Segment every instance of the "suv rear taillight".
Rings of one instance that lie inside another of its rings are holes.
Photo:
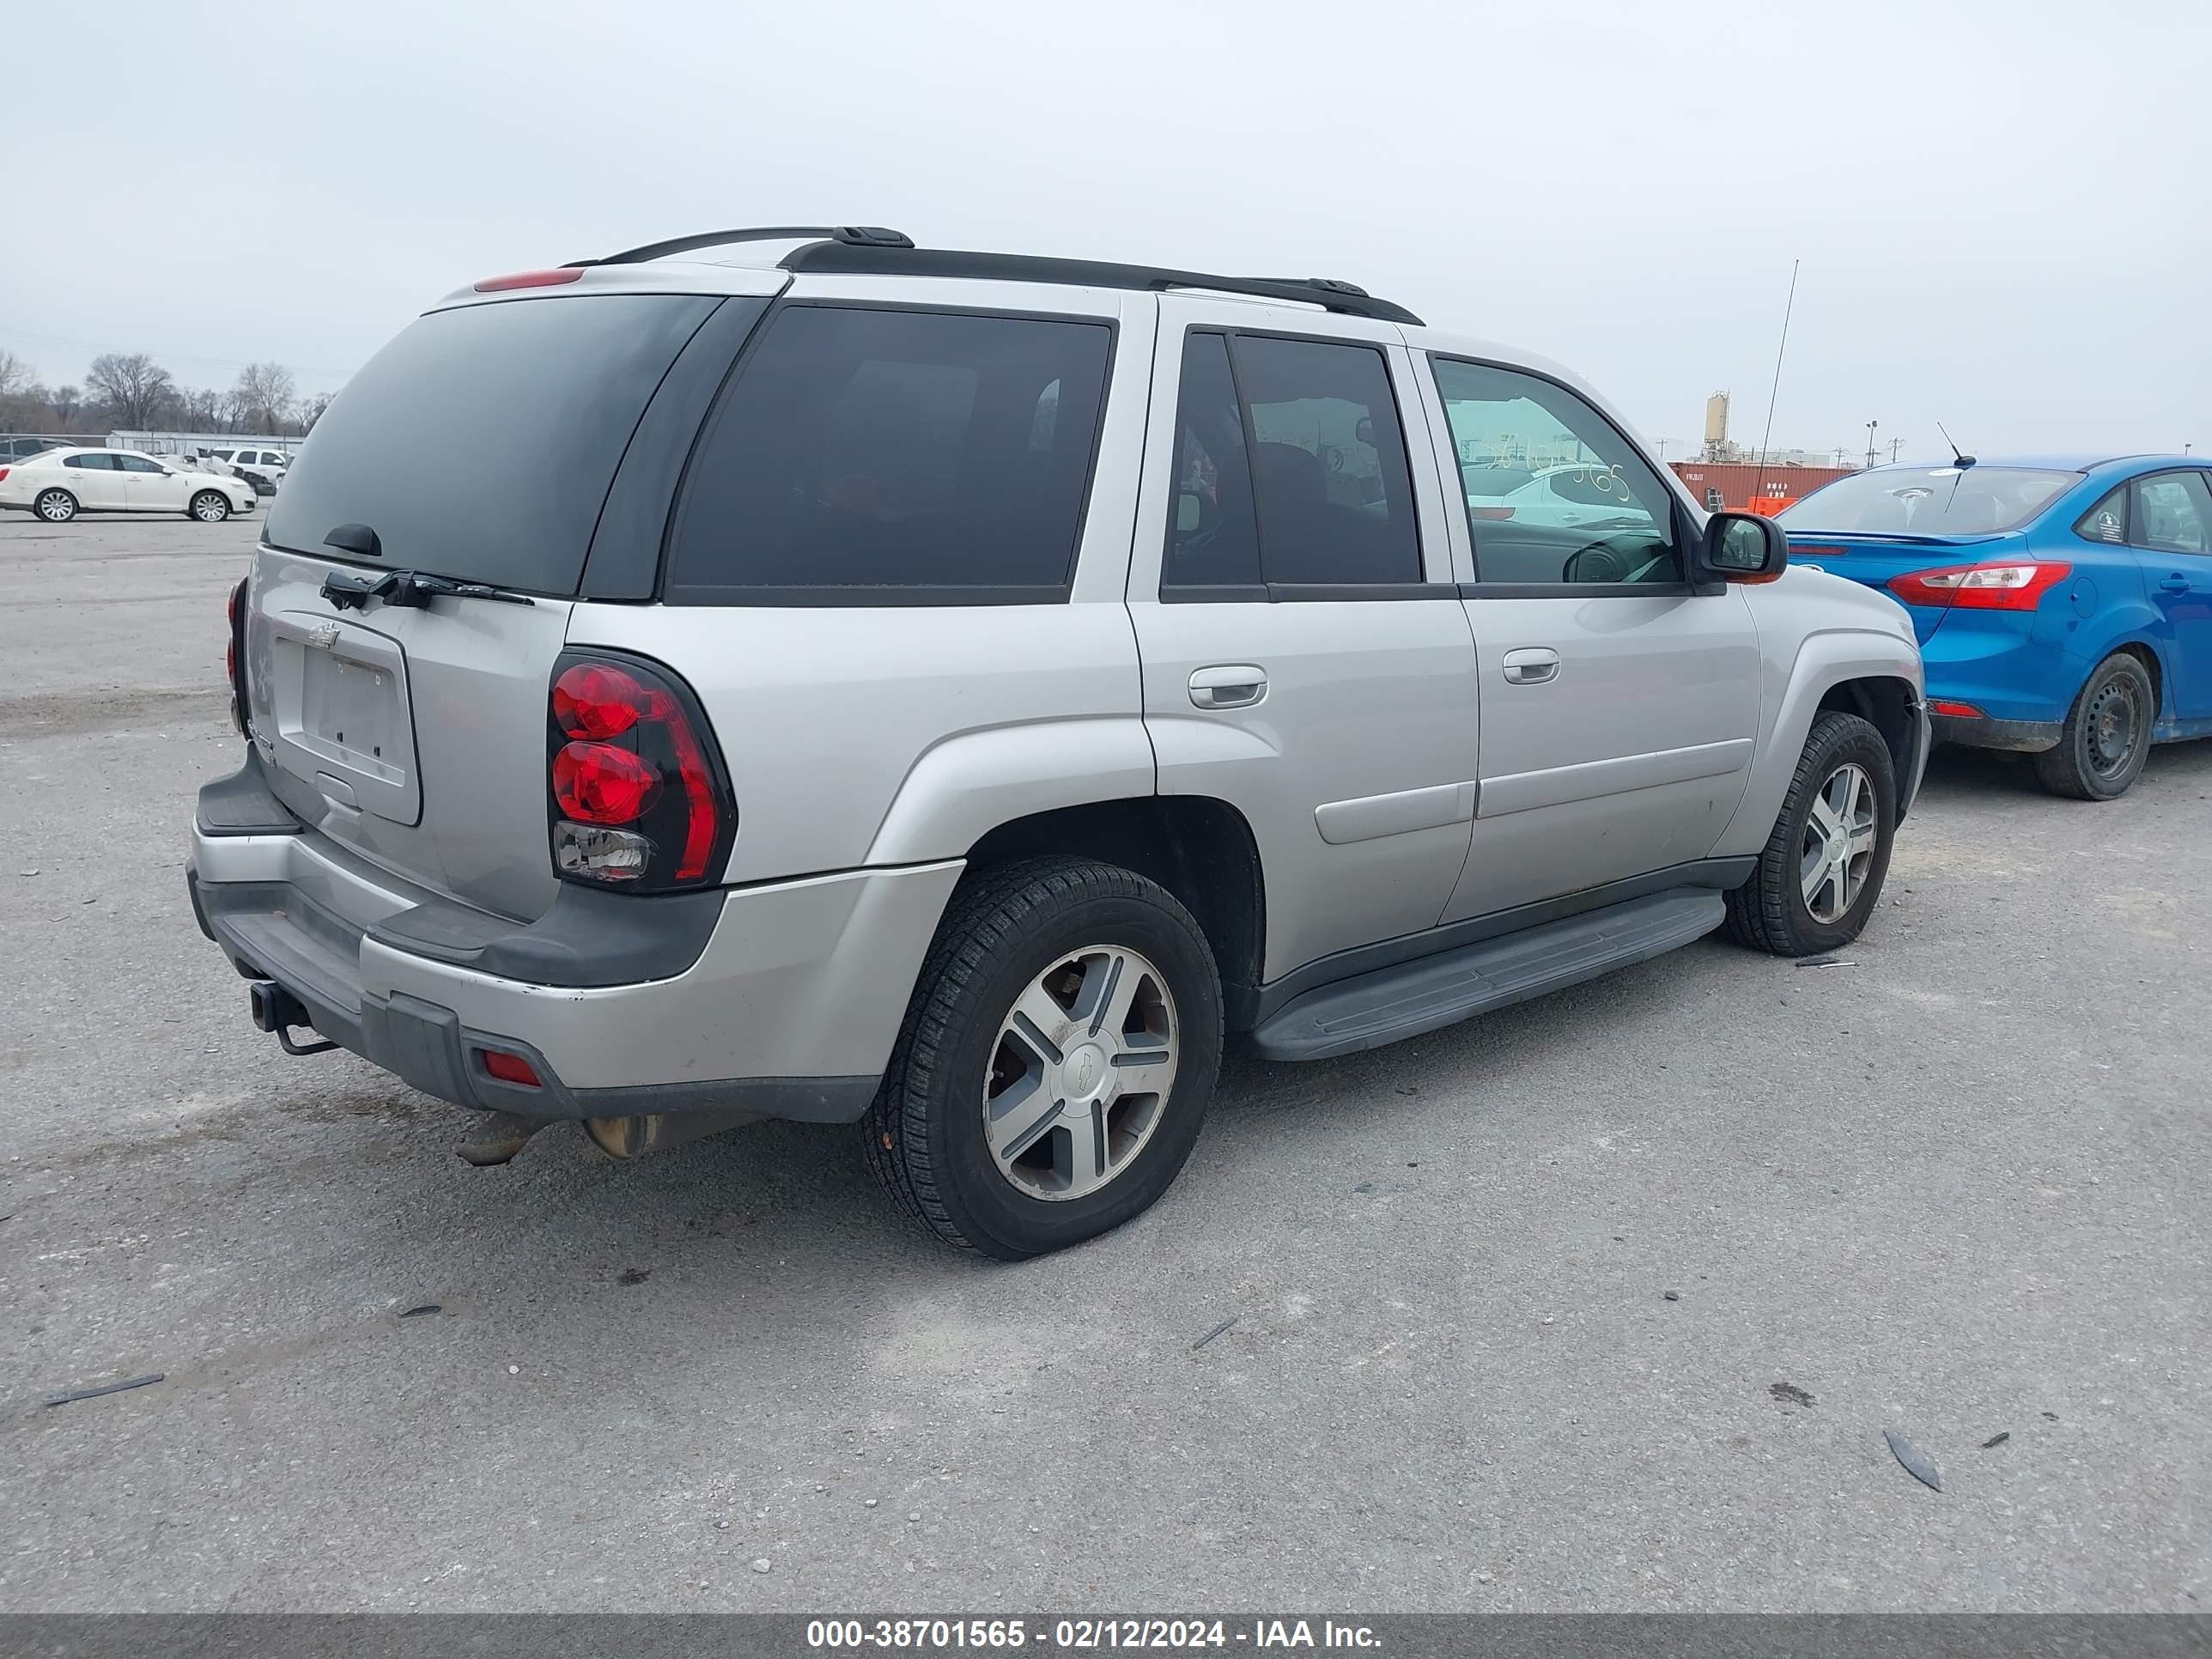
[[[242,737],[251,737],[246,676],[245,617],[248,580],[241,578],[231,589],[228,602],[228,635],[226,649],[226,675],[231,694],[231,714],[234,726]]]
[[[702,711],[688,685],[665,667],[617,653],[568,652],[556,665],[549,701],[548,769],[552,856],[556,872],[571,879],[648,892],[711,884],[727,857],[736,829],[735,806]]]

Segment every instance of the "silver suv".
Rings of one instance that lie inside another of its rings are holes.
[[[341,1044],[443,1099],[499,1115],[471,1155],[499,1158],[545,1122],[578,1119],[618,1155],[754,1115],[854,1124],[895,1199],[941,1238],[1008,1259],[1065,1247],[1139,1213],[1168,1188],[1196,1139],[1225,1045],[1276,1060],[1322,1060],[1404,1038],[1651,957],[1717,929],[1784,956],[1832,949],[1866,924],[1929,745],[1920,662],[1905,613],[1882,595],[1786,562],[1784,535],[1763,519],[1702,513],[1598,395],[1555,365],[1447,333],[1352,285],[923,249],[893,231],[723,232],[474,285],[416,319],[346,386],[296,460],[233,603],[233,685],[246,763],[200,793],[189,880],[201,924],[249,980],[255,1021],[295,1051]],[[1483,478],[1574,466],[1591,511],[1527,511]]]

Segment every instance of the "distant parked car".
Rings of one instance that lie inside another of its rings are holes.
[[[2087,800],[2112,799],[2136,782],[2152,743],[2212,735],[2212,471],[2197,458],[2142,455],[1881,467],[1837,480],[1778,514],[1791,538],[1793,558],[1888,591],[1911,611],[1926,667],[1929,705],[1937,738],[1963,744],[2032,753],[2039,779],[2055,793]]]
[[[252,487],[239,477],[214,475],[177,458],[158,458],[134,451],[92,447],[71,447],[49,451],[0,468],[0,507],[28,511],[49,523],[67,523],[83,511],[181,512],[202,522],[216,523],[252,508],[257,497]]]
[[[59,440],[39,437],[23,436],[0,438],[0,463],[27,459],[33,455],[62,447]]]
[[[1514,520],[1561,528],[1581,528],[1632,520],[1638,511],[1632,494],[1618,470],[1601,462],[1559,464],[1530,472],[1518,469],[1462,466],[1462,476],[1470,510],[1479,518]]]

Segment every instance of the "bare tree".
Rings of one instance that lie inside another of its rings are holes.
[[[119,354],[109,353],[94,357],[88,370],[87,385],[106,406],[117,426],[128,429],[150,428],[161,409],[174,394],[173,380],[168,371],[144,353]]]
[[[0,348],[0,398],[14,397],[27,391],[36,380],[35,373],[28,363],[11,351]]]
[[[278,362],[252,363],[241,371],[233,392],[234,402],[242,422],[258,433],[274,434],[290,420],[297,402],[296,383],[291,372]]]
[[[73,417],[82,406],[83,400],[81,389],[74,384],[66,384],[51,391],[48,395],[48,403],[53,412],[58,431],[68,433]]]
[[[328,392],[314,393],[306,399],[301,408],[300,420],[302,434],[310,433],[331,404],[335,394]]]

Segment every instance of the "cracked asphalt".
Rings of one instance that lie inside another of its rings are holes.
[[[2203,1040],[2212,990],[2212,744],[2158,750],[2134,793],[2106,806],[2046,798],[2017,759],[1939,752],[1869,934],[1834,967],[1790,966],[1712,942],[1412,1044],[1307,1068],[1234,1062],[1189,1168],[1154,1212],[1090,1247],[1012,1268],[954,1255],[904,1228],[874,1193],[850,1131],[764,1124],[621,1166],[553,1132],[504,1169],[470,1170],[452,1153],[470,1118],[343,1054],[295,1060],[247,1025],[243,984],[193,927],[181,879],[192,792],[235,761],[221,684],[222,590],[241,569],[254,526],[89,520],[61,528],[0,518],[0,1604],[18,1610],[2201,1610],[2212,1595],[2212,1256]],[[158,1371],[161,1382],[53,1408],[48,1395]],[[1940,1493],[1905,1472],[1885,1429],[1941,1468]]]

